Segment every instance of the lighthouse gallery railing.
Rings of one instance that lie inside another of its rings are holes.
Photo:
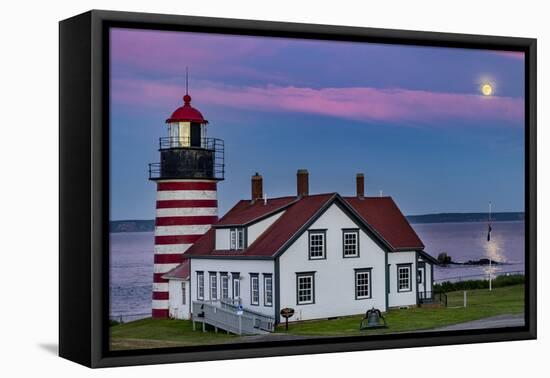
[[[181,149],[193,150],[194,149],[212,151],[214,160],[213,163],[213,171],[197,166],[189,167],[189,175],[196,175],[211,176],[218,180],[223,180],[225,175],[224,156],[224,141],[217,138],[202,138],[198,141],[193,140],[189,137],[163,137],[159,139],[159,151],[174,149],[174,150]],[[149,163],[149,179],[159,179],[163,175],[171,173],[162,168],[161,163]],[[178,169],[177,174],[185,173]]]

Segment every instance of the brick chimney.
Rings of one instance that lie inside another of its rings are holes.
[[[256,200],[261,200],[263,197],[263,177],[256,172],[255,175],[252,176],[251,181],[251,190],[252,197],[251,199],[253,204]]]
[[[360,199],[364,199],[365,194],[364,189],[364,174],[362,173],[358,173],[356,176],[356,187],[357,197]]]
[[[297,196],[299,197],[303,197],[308,196],[309,192],[308,173],[309,172],[305,169],[299,169],[297,172]]]

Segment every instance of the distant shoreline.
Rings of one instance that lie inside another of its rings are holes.
[[[487,222],[488,218],[488,213],[440,213],[438,214],[412,215],[406,217],[410,223],[414,224],[429,223],[456,223],[479,222]],[[525,218],[525,212],[501,212],[491,214],[491,220],[496,222],[509,221],[523,221]]]
[[[487,213],[439,213],[437,214],[411,215],[406,217],[411,224],[447,223],[458,223],[483,222],[487,222]],[[154,232],[155,220],[116,220],[110,222],[110,233],[139,232]],[[492,214],[492,220],[496,222],[509,221],[522,221],[526,218],[524,212],[502,212]]]

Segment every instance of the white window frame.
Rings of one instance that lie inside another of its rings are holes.
[[[264,274],[264,306],[269,307],[273,306],[273,278],[271,274]]]
[[[245,234],[243,226],[238,228],[231,228],[230,231],[230,249],[233,250],[243,250],[245,247]]]
[[[218,293],[217,286],[218,288],[217,281],[217,273],[210,272],[209,284],[210,290],[210,300],[214,301],[218,299],[217,296],[217,291]]]
[[[233,299],[239,299],[240,297],[240,276],[234,275],[232,275],[232,285],[233,285],[232,289]]]
[[[258,306],[259,306],[260,300],[260,292],[259,279],[259,275],[257,274],[251,274],[250,279],[250,301],[251,305]]]
[[[355,299],[357,300],[364,299],[368,299],[372,298],[372,285],[371,274],[372,268],[365,268],[361,269],[355,269]],[[360,293],[360,290],[364,289],[366,285],[366,293]],[[366,274],[366,283],[364,282],[365,278],[364,277]],[[359,283],[361,279],[363,282]]]
[[[398,264],[397,267],[397,291],[400,292],[405,292],[412,291],[412,264]],[[403,287],[401,285],[402,282],[405,282],[404,277],[405,273],[403,273],[403,279],[402,276],[402,271],[407,272],[407,276],[406,281],[407,285]]]
[[[296,301],[297,305],[301,305],[314,304],[315,302],[315,276],[314,272],[309,272],[305,273],[296,273]],[[310,279],[310,288],[305,288],[301,287],[305,282],[301,280],[306,280]],[[308,296],[311,298],[306,300],[301,300],[302,292],[304,292],[304,296]],[[307,292],[307,291],[309,291],[309,296]]]
[[[220,275],[220,298],[223,300],[227,300],[229,297],[229,279],[228,275],[225,273]]]
[[[179,123],[172,122],[174,123],[168,123],[169,133],[169,138],[170,143],[169,143],[171,148],[178,147],[179,147],[180,142],[179,137]]]
[[[343,230],[342,241],[343,257],[346,258],[355,257],[359,257],[359,230],[353,229],[355,230]],[[346,247],[354,246],[355,248],[353,253],[347,253],[346,248]],[[345,237],[347,236],[353,236],[355,240],[355,242],[354,243],[350,243],[350,239]]]
[[[197,272],[197,299],[202,300],[204,300],[205,289],[204,284],[204,272]]]
[[[236,229],[230,229],[230,248],[231,250],[235,250],[236,248],[236,240],[237,236]]]
[[[310,230],[308,234],[308,256],[309,260],[319,260],[326,259],[326,230]],[[315,255],[311,254],[315,248]],[[321,254],[319,256],[319,246]]]

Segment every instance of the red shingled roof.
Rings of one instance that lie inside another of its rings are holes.
[[[423,249],[424,246],[404,216],[390,197],[367,197],[362,200],[355,197],[342,198],[336,193],[309,195],[299,199],[295,197],[285,197],[269,200],[273,202],[269,209],[262,211],[263,200],[251,205],[249,201],[241,201],[222,218],[214,227],[223,225],[244,224],[261,217],[286,207],[284,214],[278,219],[246,249],[242,251],[215,250],[215,229],[211,229],[192,246],[186,251],[185,256],[237,256],[260,257],[272,257],[290,240],[302,230],[315,215],[334,200],[339,200],[349,205],[387,246],[394,251],[406,249],[410,250]]]
[[[245,251],[246,254],[262,256],[271,256],[275,253],[288,241],[326,204],[337,194],[329,194],[313,195],[304,197],[288,208],[282,216],[275,222],[248,247]]]
[[[356,197],[344,197],[346,201],[381,237],[389,243],[394,250],[409,250],[424,249],[424,245],[397,206],[391,197],[365,197],[363,200]]]
[[[249,200],[241,200],[218,221],[214,226],[244,225],[278,211],[297,200],[295,196],[291,197],[283,197],[270,199],[265,202],[262,200],[258,200],[253,203]]]
[[[185,252],[185,256],[203,256],[207,255],[212,256],[251,256],[268,257],[272,256],[303,226],[336,194],[323,194],[304,197],[298,200],[296,197],[283,197],[286,198],[291,198],[294,203],[286,209],[285,213],[276,221],[246,249],[242,251],[215,250],[215,230],[211,229]],[[239,209],[237,204],[225,217],[232,218],[231,212],[235,209]],[[220,225],[217,222],[215,226]]]
[[[173,269],[163,275],[163,278],[168,279],[178,279],[185,280],[189,278],[190,276],[190,266],[189,259],[185,258],[184,259],[180,265]]]

